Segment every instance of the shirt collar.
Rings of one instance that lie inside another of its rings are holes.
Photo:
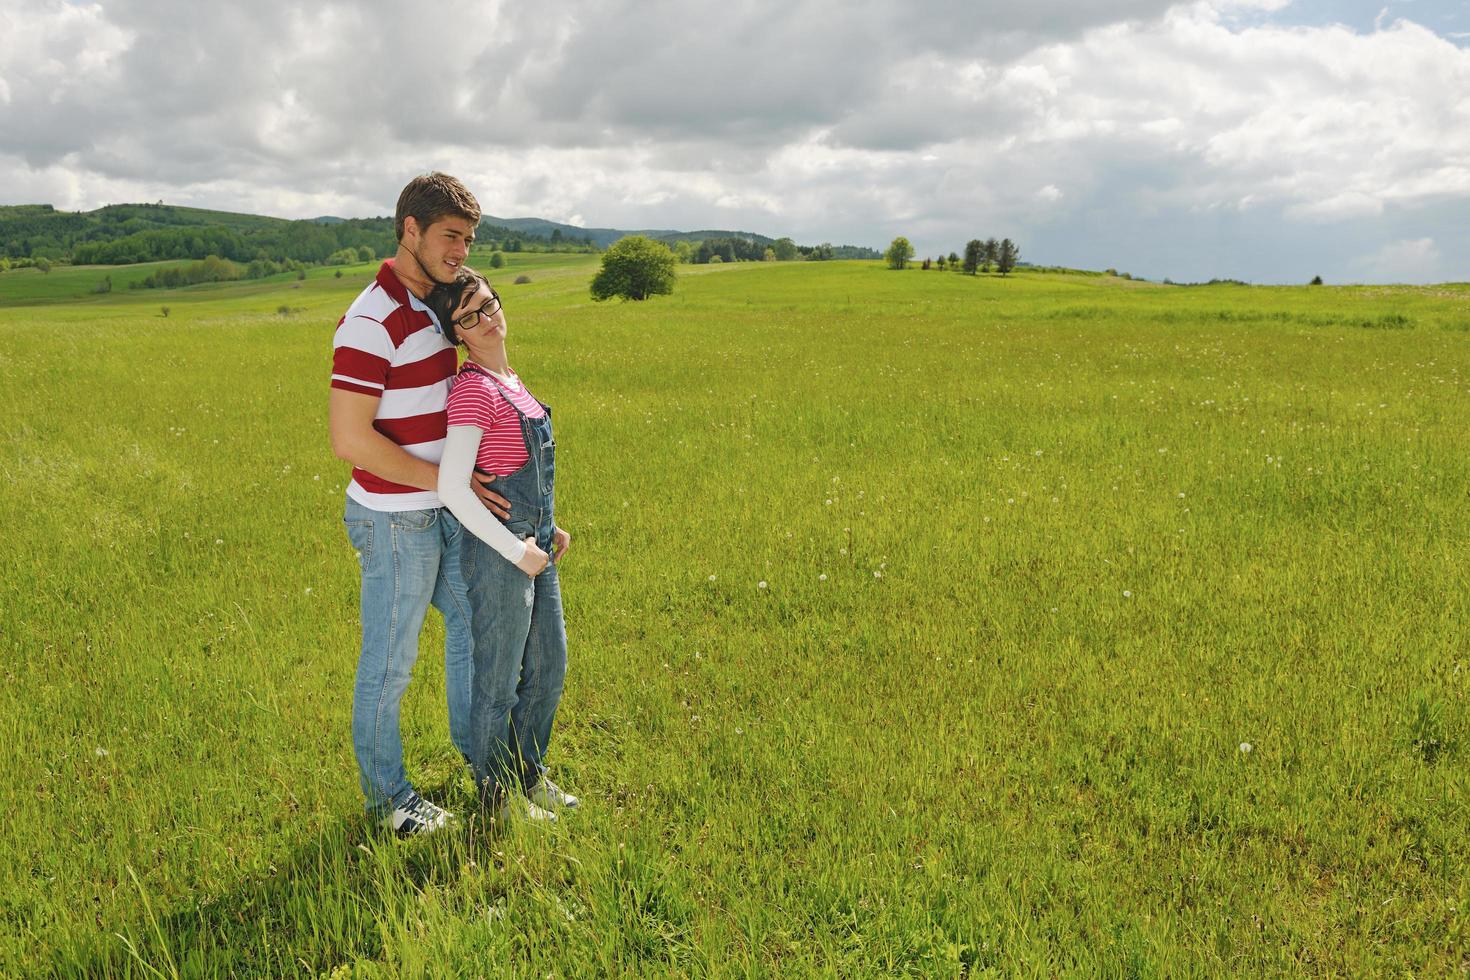
[[[405,305],[414,310],[427,314],[436,331],[443,337],[444,331],[434,312],[404,285],[393,271],[394,259],[383,260],[376,278],[378,285],[392,298],[401,305]]]

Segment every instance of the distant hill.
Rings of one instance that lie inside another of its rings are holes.
[[[246,262],[258,259],[324,262],[343,249],[370,248],[378,257],[391,254],[395,246],[391,217],[348,219],[327,215],[298,220],[169,205],[160,203],[110,205],[88,212],[66,212],[45,204],[0,206],[0,256],[12,259],[44,259],[82,264],[126,264],[167,259],[201,259],[211,255]],[[479,238],[510,251],[568,251],[601,249],[632,233],[669,243],[734,243],[743,258],[758,255],[777,239],[747,231],[585,228],[538,218],[503,218],[487,215],[482,218]],[[826,247],[831,258],[878,258],[881,253],[859,246]]]
[[[50,205],[0,206],[0,256],[11,259],[69,260],[75,264],[121,265],[169,259],[202,259],[212,255],[242,263],[259,259],[321,263],[342,250],[368,248],[376,255],[390,254],[394,246],[392,220],[387,218],[315,220],[295,220],[154,203],[109,205],[89,212],[58,211]]]
[[[641,235],[664,242],[683,241],[695,242],[710,238],[738,238],[764,246],[773,244],[776,239],[750,232],[718,230],[682,231],[667,229],[649,229],[625,230],[606,228],[585,228],[538,218],[501,218],[487,215],[482,218],[482,224],[494,225],[550,239],[558,231],[563,238],[578,239],[589,238],[600,248],[604,248],[621,238],[630,235]]]

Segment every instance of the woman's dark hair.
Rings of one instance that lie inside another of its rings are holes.
[[[453,324],[453,315],[467,292],[473,292],[481,282],[488,286],[488,281],[483,275],[468,267],[461,267],[452,282],[436,284],[431,290],[426,298],[425,303],[435,315],[446,337],[455,344],[462,343]]]

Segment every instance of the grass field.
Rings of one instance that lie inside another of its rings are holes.
[[[554,777],[585,803],[555,829],[396,843],[365,825],[347,731],[356,651],[356,568],[340,522],[346,467],[329,453],[324,412],[332,329],[370,268],[285,281],[129,293],[0,310],[0,641],[0,766],[13,777],[0,844],[0,975],[831,975],[1013,976],[1454,975],[1469,973],[1470,683],[1470,287],[1176,288],[1102,277],[888,272],[875,262],[685,266],[675,295],[640,304],[592,304],[586,294],[596,257],[511,256],[504,285],[513,364],[557,414],[560,518],[575,538],[563,572],[572,663],[551,757]],[[463,813],[472,801],[446,732],[440,626],[432,615],[404,712],[409,769],[426,794]]]

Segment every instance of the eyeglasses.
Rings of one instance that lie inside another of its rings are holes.
[[[487,318],[493,317],[501,308],[500,298],[492,286],[490,289],[491,297],[479,308],[455,318],[453,322],[457,329],[470,329],[476,326],[482,317]]]

